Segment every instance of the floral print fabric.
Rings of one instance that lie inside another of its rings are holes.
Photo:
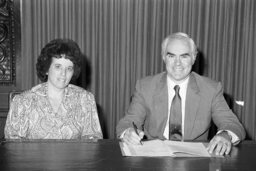
[[[98,139],[102,138],[102,131],[100,125],[95,102],[94,97],[91,93],[79,87],[70,84],[69,86],[65,88],[65,93],[58,111],[55,113],[52,108],[47,95],[47,83],[43,83],[38,85],[27,91],[15,96],[11,103],[5,127],[5,139],[19,139],[23,138],[28,139],[92,139],[96,138]]]

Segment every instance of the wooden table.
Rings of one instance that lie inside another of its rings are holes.
[[[256,143],[252,141],[245,141],[238,146],[233,148],[230,155],[223,158],[183,158],[161,157],[122,157],[119,145],[117,140],[109,140],[105,139],[97,142],[83,141],[58,141],[54,140],[40,141],[10,141],[2,142],[0,146],[0,170],[60,170],[141,170],[154,170],[158,171],[162,170],[197,171],[222,171],[227,170],[252,171],[256,169]]]

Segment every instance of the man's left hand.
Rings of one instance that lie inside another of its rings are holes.
[[[230,136],[229,136],[227,131],[224,131],[214,136],[210,142],[207,148],[209,152],[209,153],[213,153],[214,150],[215,152],[216,155],[221,155],[223,156],[224,154],[227,155],[230,153],[232,146],[231,140]]]

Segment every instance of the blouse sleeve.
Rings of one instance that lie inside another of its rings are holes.
[[[24,102],[24,100],[21,95],[16,95],[12,101],[10,105],[10,108],[8,114],[4,131],[5,137],[5,139],[17,139],[26,138],[26,133],[28,129],[28,122],[29,124],[26,114],[26,106]]]
[[[94,97],[91,93],[85,93],[82,97],[81,102],[82,100],[82,108],[84,115],[83,119],[82,120],[83,128],[82,135],[82,139],[102,139],[103,137],[101,128],[97,111],[96,104]]]

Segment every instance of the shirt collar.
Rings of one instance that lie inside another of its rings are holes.
[[[173,89],[175,85],[179,85],[181,89],[186,89],[186,87],[187,87],[190,76],[189,76],[184,80],[180,83],[178,84],[176,83],[171,79],[167,76],[167,81],[168,87],[169,87]]]

